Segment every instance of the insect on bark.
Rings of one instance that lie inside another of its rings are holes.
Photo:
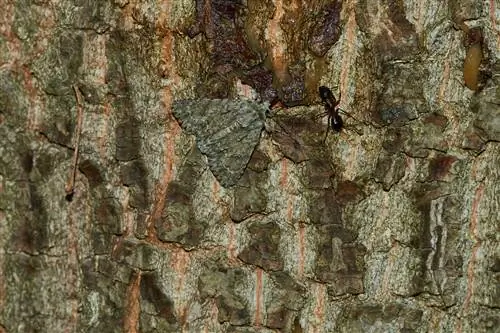
[[[330,128],[334,131],[338,133],[344,128],[344,123],[340,113],[341,112],[354,119],[356,119],[351,116],[344,111],[339,108],[341,96],[339,92],[339,100],[336,100],[332,92],[328,87],[324,86],[319,86],[319,92],[320,98],[321,98],[325,108],[325,113],[322,114],[322,116],[327,115],[328,117],[328,126],[326,132],[325,137],[323,142],[327,142],[326,141]],[[357,135],[359,133],[356,131]]]
[[[172,113],[185,131],[196,136],[196,144],[200,151],[207,156],[208,166],[215,177],[223,187],[230,187],[236,184],[244,172],[254,150],[259,142],[266,118],[266,113],[269,107],[269,103],[259,103],[247,100],[209,99],[204,99],[188,100],[178,100],[173,103]]]

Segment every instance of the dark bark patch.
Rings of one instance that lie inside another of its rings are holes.
[[[301,141],[300,139],[296,138],[289,134],[282,132],[273,132],[272,137],[273,141],[278,145],[280,150],[284,156],[295,163],[300,163],[308,159],[307,148]]]
[[[363,199],[366,196],[361,187],[355,182],[345,180],[347,181],[342,181],[337,184],[336,189],[336,196],[337,202],[341,205],[345,206],[347,204],[352,202],[356,203]]]
[[[128,161],[136,159],[140,156],[140,149],[139,151],[141,145],[140,134],[138,130],[138,122],[133,120],[125,120],[118,124],[115,130],[116,138],[116,151],[115,156],[118,161]]]
[[[83,35],[80,31],[64,29],[61,34],[55,36],[49,43],[50,47],[45,51],[41,57],[36,59],[33,69],[34,75],[39,79],[43,89],[46,93],[55,96],[61,96],[65,95],[73,97],[72,85],[78,81],[79,70],[82,64],[83,58]],[[62,110],[54,110],[60,115]]]
[[[499,273],[500,271],[500,256],[499,258],[498,256],[493,259],[493,262],[490,267],[490,270],[495,273]]]
[[[38,188],[35,183],[28,183],[29,197],[29,209],[24,218],[13,235],[12,243],[17,251],[22,251],[31,254],[38,254],[46,249],[49,246],[48,217],[46,209],[46,205],[42,196],[39,192]]]
[[[166,242],[174,242],[179,243],[189,248],[198,245],[202,238],[208,222],[196,220],[192,204],[192,195],[195,193],[201,174],[206,167],[203,165],[201,152],[194,146],[180,165],[177,179],[170,182],[167,188],[166,199],[166,204],[161,218],[155,221],[155,227],[157,231],[159,239]]]
[[[294,66],[290,66],[289,69],[288,74],[284,80],[276,80],[276,85],[278,88],[278,96],[285,105],[289,107],[293,106],[300,105],[306,96],[305,83],[305,65],[301,63],[298,63]]]
[[[342,225],[342,212],[341,207],[336,199],[336,195],[334,189],[327,189],[312,194],[308,199],[309,207],[309,216],[311,223],[317,225],[331,224]]]
[[[232,325],[244,325],[249,324],[250,316],[249,311],[244,304],[237,300],[231,297],[218,296],[216,299],[216,304],[219,310],[219,322],[228,322]]]
[[[98,226],[101,226],[103,231],[106,233],[117,235],[121,235],[124,231],[121,224],[122,213],[122,206],[116,199],[112,198],[104,198],[97,202],[97,206],[95,212],[95,218],[94,220]]]
[[[400,332],[413,332],[418,331],[422,324],[421,322],[423,314],[423,311],[400,304],[396,303],[388,303],[384,305],[371,303],[373,304],[354,305],[346,309],[343,316],[345,322],[339,323],[341,327],[369,327],[383,323],[386,327],[390,327],[393,325],[400,327]]]
[[[388,1],[386,8],[387,8],[388,21],[384,22],[390,31],[383,29],[376,39],[374,43],[377,55],[381,60],[386,61],[398,59],[405,59],[413,56],[420,51],[417,35],[414,26],[407,20],[403,1],[401,0],[397,0],[395,1]]]
[[[167,191],[166,199],[168,204],[172,204],[176,203],[180,204],[187,205],[191,204],[191,194],[188,188],[181,183],[173,181],[168,184]]]
[[[240,222],[251,215],[265,212],[267,207],[267,190],[265,187],[266,181],[268,177],[267,173],[263,172],[256,172],[247,168],[235,189],[233,205],[230,212],[231,219],[235,222]]]
[[[195,144],[191,150],[186,157],[178,171],[178,183],[182,186],[184,194],[190,195],[194,194],[197,185],[201,175],[206,169],[206,165],[203,159],[202,154]]]
[[[74,129],[76,122],[76,101],[72,95],[69,94],[65,95],[47,95],[46,100],[46,113],[44,113],[44,119],[40,127],[40,133],[44,135],[51,143],[66,147],[72,147],[72,138],[74,134]]]
[[[342,1],[333,1],[320,9],[321,15],[316,20],[309,38],[309,48],[313,54],[320,57],[324,56],[331,47],[338,41],[341,32],[340,21],[340,15],[342,8]]]
[[[382,65],[380,69],[382,74],[381,82],[383,82],[376,98],[375,106],[372,110],[372,119],[381,125],[395,127],[401,127],[408,124],[413,120],[417,119],[420,115],[429,113],[429,107],[424,97],[422,87],[425,87],[425,81],[428,76],[427,69],[419,65],[410,65],[403,63],[391,63],[387,62]]]
[[[492,141],[500,141],[500,108],[498,102],[498,89],[494,90],[494,89],[488,90],[484,92],[489,96],[484,99],[491,98],[491,101],[487,101],[481,100],[478,104],[477,114],[473,124],[476,130],[474,133],[479,134],[483,139],[485,141],[491,140]],[[500,62],[499,64],[499,70],[500,68]]]
[[[179,243],[188,248],[192,248],[198,244],[202,239],[206,226],[206,222],[196,220],[195,217],[190,195],[182,185],[174,183],[167,192],[169,202],[165,208],[161,218],[155,222],[155,226],[159,239],[165,242],[174,242]]]
[[[21,160],[21,165],[26,174],[32,173],[31,172],[33,168],[34,160],[33,152],[30,150],[26,150],[26,151],[22,153],[20,160]]]
[[[258,173],[263,172],[267,170],[269,165],[271,162],[271,160],[268,155],[263,152],[259,149],[255,149],[247,166],[247,168],[252,170]]]
[[[306,289],[295,281],[288,273],[281,271],[277,271],[269,274],[269,288],[270,292],[266,295],[268,300],[265,304],[265,311],[267,315],[265,326],[277,329],[284,329],[291,326],[292,320],[296,315],[296,313],[302,309],[306,300]]]
[[[387,155],[389,154],[382,154],[378,157],[376,167],[374,171],[374,177],[377,182],[382,184],[384,191],[388,191],[403,178],[406,168],[406,162],[405,158],[403,154]]]
[[[278,146],[283,155],[295,163],[300,163],[309,159],[319,159],[315,156],[319,154],[325,155],[323,151],[318,151],[320,137],[323,138],[325,128],[318,122],[316,122],[310,117],[300,117],[284,114],[279,114],[272,117],[275,124],[270,130],[270,134],[272,139]]]
[[[273,72],[263,66],[259,65],[248,70],[245,74],[241,79],[243,83],[249,85],[255,89],[259,94],[262,100],[268,101],[272,101],[276,99],[278,95],[277,90],[272,86],[273,80]]]
[[[357,294],[362,293],[364,289],[363,279],[365,271],[364,256],[366,253],[366,249],[362,244],[358,244],[354,242],[358,234],[339,225],[322,225],[317,228],[319,238],[318,243],[316,264],[314,269],[315,275],[318,280],[332,284],[329,288],[329,293],[338,296],[346,293]]]
[[[141,276],[140,287],[140,293],[143,300],[153,304],[158,316],[166,319],[169,324],[173,324],[177,323],[177,319],[175,313],[173,302],[161,288],[161,282],[158,277],[156,273],[148,273]]]
[[[448,123],[448,118],[442,115],[441,115],[434,113],[427,116],[423,119],[423,124],[426,125],[433,125],[438,127],[439,129],[444,130]]]
[[[390,128],[384,136],[384,140],[382,146],[388,153],[393,154],[398,153],[396,152],[401,152],[405,142],[407,140],[408,134],[401,128]]]
[[[415,119],[415,117],[411,106],[404,104],[396,105],[380,109],[380,118],[383,124],[388,125],[392,124],[398,126],[402,125],[410,120]]]
[[[325,189],[331,187],[332,183],[332,180],[334,176],[334,172],[329,162],[325,159],[311,159],[313,160],[306,161],[302,179],[304,184],[307,188],[318,189]]]
[[[267,314],[266,325],[266,327],[268,327],[272,329],[283,329],[286,325],[292,315],[291,311],[288,310],[284,308],[279,308],[281,309],[276,309],[276,310]]]
[[[279,252],[279,244],[281,236],[281,231],[276,223],[270,222],[265,224],[255,223],[248,227],[248,232],[252,235],[250,243],[238,254],[238,258],[245,262],[262,268],[267,271],[275,271],[283,269],[283,260]]]
[[[251,318],[248,303],[243,296],[238,293],[239,288],[246,283],[247,277],[244,271],[240,268],[228,269],[223,269],[215,270],[212,269],[200,275],[198,282],[198,288],[202,298],[210,297],[215,299],[218,310],[218,320],[220,323],[229,322],[228,324],[240,326],[250,324]]]
[[[121,181],[123,185],[128,186],[138,185],[144,187],[147,177],[147,171],[141,158],[133,161],[125,162],[120,164],[120,175]]]
[[[102,173],[99,167],[96,163],[91,160],[87,159],[83,160],[79,163],[79,168],[80,172],[82,172],[88,180],[91,187],[95,187],[103,183],[103,178]]]
[[[429,175],[429,180],[444,180],[447,175],[449,175],[450,171],[454,164],[458,160],[455,156],[445,155],[440,154],[434,158],[430,161],[428,169]]]
[[[21,75],[12,71],[2,70],[0,73],[0,125],[4,125],[8,124],[16,128],[20,126],[26,122],[26,118],[28,114],[28,108],[29,104],[25,99],[25,94],[23,86],[21,82]]]
[[[113,259],[120,263],[125,264],[133,268],[147,271],[151,271],[157,269],[160,258],[159,250],[155,247],[147,243],[134,240],[120,240],[113,249]]]

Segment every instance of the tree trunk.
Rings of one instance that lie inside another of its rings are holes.
[[[500,58],[499,3],[494,1],[385,0],[175,0],[153,1],[1,0],[0,27],[0,332],[495,332],[500,324],[500,194]]]

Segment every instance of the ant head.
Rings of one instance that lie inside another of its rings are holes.
[[[325,86],[320,86],[319,89],[319,94],[323,102],[330,101],[335,101],[333,94],[329,88]]]

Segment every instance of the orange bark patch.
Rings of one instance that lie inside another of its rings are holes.
[[[140,292],[141,272],[134,272],[130,284],[127,288],[126,303],[126,307],[124,317],[124,331],[127,333],[137,333],[138,331],[139,320],[140,310]]]
[[[268,28],[268,37],[271,59],[273,68],[277,78],[281,81],[286,81],[287,77],[287,66],[285,53],[286,49],[282,46],[286,44],[281,35],[282,31],[280,26],[280,22],[284,14],[283,4],[282,0],[277,0],[275,3],[275,12],[273,18],[270,22]]]
[[[342,66],[341,70],[340,79],[340,87],[341,95],[347,96],[347,87],[346,89],[347,82],[350,72],[350,65],[352,56],[355,50],[355,35],[357,23],[356,24],[355,13],[356,12],[352,11],[349,16],[347,24],[346,43],[347,41],[347,52],[343,56]]]
[[[299,241],[298,254],[299,257],[298,262],[298,271],[297,273],[299,278],[302,278],[304,273],[305,250],[305,224],[301,223],[299,224],[298,235],[298,243]]]
[[[235,234],[236,232],[234,223],[230,222],[229,224],[228,247],[228,252],[229,260],[232,261],[236,260],[237,255],[236,252],[236,243]]]
[[[281,173],[280,182],[280,186],[283,190],[286,186],[288,181],[288,166],[287,159],[282,159],[281,166]]]
[[[256,271],[256,281],[255,300],[256,304],[255,315],[255,325],[260,326],[262,322],[262,317],[261,319],[262,311],[262,301],[263,283],[262,279],[263,275],[263,271],[261,268],[257,268]]]
[[[155,222],[160,218],[165,206],[166,194],[168,186],[173,177],[173,166],[176,162],[175,155],[175,138],[180,134],[180,128],[173,116],[171,110],[173,101],[172,88],[168,87],[163,91],[162,100],[166,111],[167,121],[164,140],[164,148],[163,161],[164,167],[162,177],[156,187],[155,198],[151,215],[147,224],[147,231],[148,237],[151,241],[156,238]],[[174,82],[178,81],[173,60],[173,33],[168,29],[162,43],[162,59],[164,63],[165,70],[167,70]]]
[[[472,205],[472,211],[470,221],[470,233],[475,243],[472,249],[471,256],[468,266],[467,271],[467,276],[468,286],[466,296],[464,301],[463,310],[466,311],[469,306],[471,298],[474,292],[474,268],[476,261],[477,253],[481,245],[481,242],[478,235],[478,212],[479,204],[483,195],[484,191],[484,185],[482,182],[476,190],[475,196]]]
[[[326,285],[322,284],[317,284],[314,289],[314,295],[316,298],[316,303],[315,307],[313,311],[314,319],[311,323],[311,328],[310,332],[316,333],[323,332],[322,325],[323,327],[325,311]]]

